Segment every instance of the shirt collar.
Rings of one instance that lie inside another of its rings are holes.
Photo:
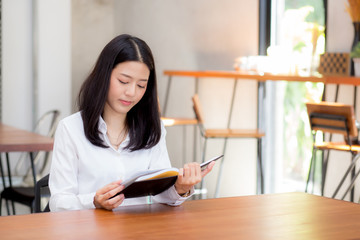
[[[107,127],[106,123],[102,117],[101,115],[99,118],[98,129],[100,133],[101,133],[105,136],[107,133]],[[129,141],[130,141],[129,135],[128,133],[126,137],[120,146],[124,146],[126,143],[126,146]],[[109,143],[108,143],[109,145],[111,144]]]
[[[98,129],[102,134],[106,135],[107,130],[107,126],[103,118],[102,117],[101,115],[99,118]]]

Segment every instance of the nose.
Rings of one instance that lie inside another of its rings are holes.
[[[134,96],[136,91],[136,84],[127,84],[127,88],[126,89],[125,94],[129,96]]]

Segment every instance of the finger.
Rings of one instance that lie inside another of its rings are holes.
[[[183,180],[184,176],[184,169],[182,168],[179,169],[178,177],[177,181],[181,182]]]
[[[214,160],[213,162],[209,163],[209,164],[205,169],[201,171],[201,176],[204,177],[212,170],[215,164]]]
[[[100,194],[96,193],[95,197],[97,202],[101,205],[104,206],[105,202],[114,196],[118,193],[122,191],[124,188],[124,186],[120,185],[114,188],[109,191],[102,194]]]
[[[197,164],[196,169],[195,167],[196,171],[196,176],[201,176],[201,169],[200,164]]]
[[[189,180],[188,184],[192,186],[200,182],[201,180],[201,174],[200,165],[197,163],[195,162],[190,164],[191,168],[191,176]]]
[[[190,176],[191,171],[189,167],[189,164],[186,164],[184,167],[184,172],[183,176],[186,177]]]
[[[101,195],[106,193],[107,192],[108,192],[116,187],[120,186],[122,181],[120,180],[118,180],[106,185],[97,191],[97,194]]]
[[[104,194],[104,198],[107,199],[109,199],[113,197],[117,194],[121,192],[124,188],[124,187],[125,186],[121,185],[117,187]]]
[[[197,176],[197,169],[199,164],[194,162],[195,163],[192,163],[190,164],[191,168],[191,176],[196,178]]]
[[[119,195],[120,199],[119,200],[115,205],[114,203],[114,208],[116,208],[121,205],[125,198],[124,194]]]
[[[123,201],[125,199],[124,194],[121,194],[117,196],[108,200],[107,200],[106,204],[106,208],[109,210],[113,209],[119,206]]]

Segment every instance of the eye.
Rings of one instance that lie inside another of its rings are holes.
[[[123,84],[128,84],[128,82],[123,81],[119,79],[118,80],[119,82]]]
[[[137,87],[144,89],[146,86],[137,85],[139,86]]]

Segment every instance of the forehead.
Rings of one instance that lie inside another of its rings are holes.
[[[116,74],[116,76],[121,75],[135,79],[148,79],[150,74],[150,71],[146,64],[136,61],[128,61],[117,64],[112,71],[112,74]]]

